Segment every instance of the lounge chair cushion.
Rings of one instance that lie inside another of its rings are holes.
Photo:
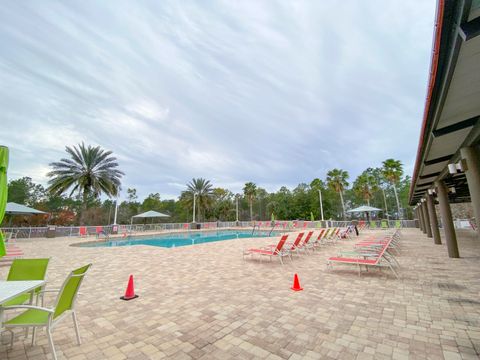
[[[328,259],[330,260],[329,261],[341,262],[352,263],[370,264],[374,265],[373,264],[377,263],[377,259],[368,259],[350,258],[336,257],[332,257]]]
[[[245,252],[249,252],[256,253],[266,255],[275,255],[275,253],[273,251],[261,249],[249,249]]]

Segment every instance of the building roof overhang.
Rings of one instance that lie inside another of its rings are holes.
[[[429,82],[422,126],[409,200],[411,205],[416,204],[434,184],[438,180],[443,180],[453,191],[449,194],[451,202],[466,202],[471,200],[464,173],[449,174],[448,165],[460,161],[460,148],[467,146],[477,146],[480,142],[480,0],[470,1],[439,0],[438,3]]]

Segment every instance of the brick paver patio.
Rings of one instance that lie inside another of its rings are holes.
[[[258,359],[478,359],[480,351],[480,242],[471,231],[460,231],[459,244],[462,259],[448,259],[445,245],[436,245],[417,229],[403,229],[402,252],[398,259],[402,267],[398,281],[387,270],[364,272],[360,278],[353,266],[335,266],[336,271],[330,272],[325,268],[326,258],[351,247],[354,241],[323,247],[313,255],[296,258],[282,267],[279,262],[242,261],[242,248],[276,241],[261,239],[235,240],[169,249],[145,246],[106,248],[81,248],[68,245],[83,240],[68,238],[23,240],[18,242],[27,257],[52,257],[48,272],[48,287],[58,287],[71,269],[92,262],[93,266],[82,287],[77,306],[83,345],[77,346],[71,319],[66,319],[53,332],[59,358],[76,359]],[[0,344],[0,359],[21,359],[38,360],[51,358],[44,330],[39,330],[35,348],[18,330],[12,351]],[[127,302],[119,300],[125,289],[129,273],[134,275],[138,299]],[[294,273],[298,273],[304,292],[294,292],[290,290]],[[0,278],[5,277],[9,267],[0,267]]]

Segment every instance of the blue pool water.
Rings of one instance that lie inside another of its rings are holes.
[[[261,232],[256,231],[252,236],[252,231],[220,230],[222,231],[202,232],[191,232],[157,235],[153,235],[149,237],[118,239],[101,242],[82,244],[79,246],[86,247],[114,247],[123,246],[146,245],[170,248],[175,247],[192,245],[220,241],[230,240],[243,238],[262,237],[268,237],[270,232],[260,231]],[[278,236],[279,232],[272,232],[270,236]]]

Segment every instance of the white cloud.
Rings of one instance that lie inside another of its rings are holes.
[[[152,192],[174,195],[193,177],[210,178],[214,184],[240,192],[245,182],[252,181],[272,191],[284,184],[292,186],[323,176],[332,167],[345,168],[354,177],[366,167],[377,166],[387,157],[403,160],[407,171],[411,171],[420,127],[430,55],[434,12],[434,2],[396,1],[382,2],[382,9],[370,2],[270,1],[214,2],[138,1],[98,2],[93,0],[67,4],[50,0],[42,2],[10,2],[0,7],[0,94],[1,122],[0,143],[12,147],[11,176],[30,176],[44,182],[48,164],[64,156],[64,146],[84,142],[113,150],[126,174],[122,188],[136,187],[142,196]]]

